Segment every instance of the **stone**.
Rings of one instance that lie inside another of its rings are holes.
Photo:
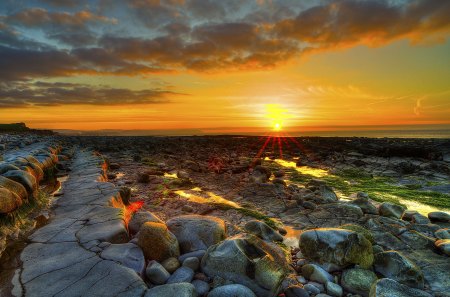
[[[19,183],[25,188],[28,194],[28,197],[32,197],[35,198],[37,194],[38,188],[38,184],[36,178],[31,174],[25,171],[21,170],[10,170],[3,174],[3,176]]]
[[[178,259],[181,263],[186,259],[190,257],[196,257],[201,261],[206,252],[206,250],[199,250],[197,251],[186,253],[180,256]]]
[[[124,187],[121,187],[119,191],[120,197],[122,201],[125,205],[129,205],[131,197],[131,188],[123,186]]]
[[[7,214],[15,210],[21,206],[22,205],[22,201],[18,196],[7,189],[2,187],[0,187],[0,214]]]
[[[180,253],[177,238],[170,232],[165,224],[153,222],[145,222],[142,226],[139,232],[138,237],[138,244],[143,251],[146,259],[161,261],[171,257],[178,257]]]
[[[271,241],[275,241],[282,242],[283,238],[280,233],[279,233],[270,227],[270,226],[263,222],[256,220],[251,220],[245,224],[244,229],[248,232],[259,237],[264,240]]]
[[[173,257],[170,257],[162,262],[161,264],[169,273],[173,273],[175,271],[181,266],[180,263],[177,258]]]
[[[152,283],[156,285],[161,285],[165,283],[169,279],[170,275],[168,271],[159,263],[158,262],[153,260],[149,262],[145,271],[146,276],[148,280]]]
[[[193,279],[194,275],[194,271],[187,267],[183,266],[179,268],[169,277],[169,279],[167,281],[168,284],[173,283],[181,283],[186,282],[190,283]]]
[[[2,175],[8,171],[15,170],[20,170],[20,168],[12,164],[6,163],[0,163],[0,175]]]
[[[428,213],[428,218],[433,222],[450,222],[450,214],[446,212],[436,211],[437,212],[432,212]]]
[[[353,231],[335,228],[319,228],[305,231],[301,233],[299,243],[300,249],[305,257],[319,262],[320,263],[330,263],[335,264],[341,267],[345,267],[352,264],[357,264],[364,268],[372,266],[373,260],[373,255],[372,244],[362,235]]]
[[[19,197],[22,201],[26,201],[28,198],[28,193],[24,186],[21,184],[11,179],[1,176],[0,177],[0,187],[6,188],[7,189]]]
[[[401,218],[406,208],[402,206],[388,202],[384,202],[379,206],[378,210],[380,215],[382,216],[399,219]]]
[[[162,220],[152,213],[147,211],[141,210],[139,210],[133,214],[128,224],[128,228],[131,233],[134,234],[138,233],[142,225],[143,224],[147,222],[164,223]]]
[[[226,285],[218,287],[212,290],[208,295],[208,297],[256,297],[256,295],[248,288],[242,285],[238,284],[228,284],[230,285]]]
[[[378,214],[378,210],[376,206],[368,200],[362,198],[358,198],[352,201],[351,202],[351,203],[356,205],[361,208],[362,212],[366,214]]]
[[[442,239],[435,242],[435,244],[436,248],[440,250],[440,251],[448,256],[450,256],[450,239]]]
[[[417,213],[412,215],[412,222],[416,224],[429,224],[431,223],[428,217],[425,216],[419,213]]]
[[[305,202],[301,202],[303,203],[301,204],[304,208],[313,210],[317,208],[317,205],[314,203],[310,201],[303,201]]]
[[[141,173],[139,174],[138,174],[137,178],[137,182],[140,183],[149,183],[150,181],[150,175],[147,173]]]
[[[339,226],[340,229],[344,229],[353,231],[358,233],[362,235],[373,244],[375,243],[374,237],[373,236],[371,232],[367,229],[359,225],[355,224],[347,224]]]
[[[439,239],[450,239],[450,229],[446,228],[442,228],[444,229],[440,229],[435,232],[434,233],[435,237]]]
[[[186,253],[198,250],[205,250],[209,247],[225,239],[226,235],[226,227],[224,221],[216,217],[195,215],[185,215],[170,219],[167,223],[168,229],[175,235],[179,242],[181,253]]]
[[[175,296],[180,297],[197,297],[197,293],[193,285],[189,283],[175,283],[171,284],[167,284],[148,289],[144,296],[145,297],[171,297]]]
[[[323,269],[317,265],[313,264],[307,264],[302,267],[302,275],[308,279],[314,281],[316,281],[322,284],[326,284],[329,281],[334,281],[334,280],[333,276]]]
[[[290,270],[285,252],[278,245],[264,241],[254,235],[246,234],[241,234],[226,239],[222,242],[210,247],[203,258],[201,264],[201,268],[204,273],[210,277],[220,277],[226,280],[243,285],[249,288],[258,296],[273,296],[277,294],[283,280],[288,274]]]
[[[284,292],[286,297],[309,297],[310,295],[303,287],[296,285],[295,285],[288,287]]]
[[[369,295],[371,297],[429,297],[433,296],[421,290],[415,289],[399,283],[391,279],[387,278],[383,278],[375,282],[371,288]]]
[[[360,295],[364,297],[368,297],[371,286],[377,281],[377,276],[373,271],[359,268],[348,269],[343,271],[341,278],[341,284],[343,288],[347,291],[351,293]]]
[[[405,256],[399,252],[395,251],[384,251],[386,252],[379,253],[375,255],[374,270],[379,273],[385,277],[392,279],[400,283],[407,285],[411,287],[415,287],[420,289],[424,287],[424,276],[422,272],[418,266]]]
[[[123,244],[111,244],[101,252],[100,256],[104,259],[110,260],[118,262],[124,266],[130,268],[138,273],[136,274],[142,275],[144,271],[145,265],[145,260],[144,255],[141,249],[137,245],[130,243],[125,243]]]
[[[313,285],[309,283],[305,285],[304,284],[304,289],[309,293],[315,295],[320,293],[320,289]]]
[[[329,281],[325,284],[326,292],[331,296],[338,297],[342,297],[343,295],[343,291],[342,287],[335,283]]]
[[[193,270],[193,271],[197,271],[199,267],[200,263],[199,259],[196,257],[191,257],[187,258],[183,261],[182,266],[187,267]]]
[[[204,296],[208,293],[210,289],[210,285],[206,282],[201,280],[196,279],[192,281],[192,286],[193,284],[197,293],[200,297]]]

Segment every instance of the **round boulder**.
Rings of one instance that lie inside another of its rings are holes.
[[[431,297],[433,296],[421,290],[415,289],[405,285],[400,284],[394,280],[387,278],[383,278],[374,283],[370,291],[369,296],[372,297],[413,297],[411,296],[418,297]]]
[[[262,239],[264,240],[271,241],[275,241],[282,242],[283,238],[280,233],[279,233],[270,227],[270,226],[263,222],[256,220],[251,220],[245,224],[244,228],[247,232],[257,236]]]
[[[208,297],[256,297],[256,295],[248,288],[242,285],[238,284],[231,284],[229,285],[221,286],[214,289],[208,294]]]
[[[373,255],[372,244],[362,235],[356,232],[349,230],[334,228],[319,228],[305,231],[300,235],[299,246],[304,256],[309,259],[323,263],[329,263],[334,264],[340,267],[345,267],[352,264],[357,264],[364,268],[367,268],[371,266],[373,262]]]
[[[36,197],[37,192],[38,190],[38,186],[36,178],[33,175],[26,171],[20,170],[11,170],[3,174],[3,176],[15,181],[19,183],[24,186],[24,187],[27,191],[29,197]]]
[[[400,205],[395,204],[387,202],[383,202],[379,207],[378,211],[381,216],[389,217],[397,219],[400,219],[403,215],[404,211],[405,213],[406,208]]]
[[[377,281],[377,276],[373,271],[364,269],[356,268],[345,270],[342,274],[341,283],[342,287],[347,291],[354,294],[358,294],[364,297],[368,297],[370,289],[373,283]]]
[[[150,259],[159,261],[163,261],[168,258],[173,257],[178,257],[180,253],[177,238],[168,230],[166,225],[162,223],[152,222],[145,222],[142,226],[139,232],[138,237],[138,244],[143,251],[146,259]]]
[[[147,222],[164,223],[162,220],[155,215],[150,212],[141,210],[134,213],[128,224],[128,228],[129,230],[132,234],[136,234],[140,229],[143,224]]]
[[[446,212],[436,211],[438,212],[432,212],[428,213],[428,218],[433,222],[450,222],[450,214]]]
[[[209,247],[225,239],[226,235],[226,226],[224,221],[216,217],[195,215],[187,215],[183,216],[180,216],[167,221],[167,225],[170,231],[175,235],[178,240],[182,254],[198,250],[205,250]]]
[[[22,201],[18,196],[7,189],[2,187],[0,187],[0,214],[6,214],[11,212],[15,210],[22,205]]]
[[[0,177],[0,187],[6,188],[7,189],[18,196],[22,200],[26,200],[28,199],[28,195],[27,191],[23,185],[11,179],[1,176]]]

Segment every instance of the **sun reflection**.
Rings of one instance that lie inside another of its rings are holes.
[[[328,171],[323,169],[310,167],[308,166],[302,166],[298,167],[296,166],[296,162],[283,160],[281,159],[275,159],[274,161],[278,164],[286,168],[293,168],[299,172],[300,173],[310,175],[318,178],[323,177],[329,175]],[[268,160],[268,158],[265,159]]]

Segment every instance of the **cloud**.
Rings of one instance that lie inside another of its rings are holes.
[[[112,105],[135,104],[157,104],[170,102],[168,97],[181,94],[166,90],[160,89],[132,90],[124,88],[113,88],[102,86],[93,86],[84,84],[37,82],[19,82],[7,84],[0,84],[0,108],[11,108],[37,106],[53,106],[79,104],[96,105]]]

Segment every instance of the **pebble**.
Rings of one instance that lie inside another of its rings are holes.
[[[305,285],[304,288],[308,293],[313,294],[319,294],[320,292],[320,291],[317,287],[313,285],[308,283],[308,284]]]
[[[210,289],[210,285],[206,282],[201,280],[195,279],[197,280],[193,280],[192,283],[194,286],[196,291],[199,296],[203,296],[207,294],[208,293]]]
[[[168,284],[175,283],[181,283],[186,282],[190,283],[192,280],[194,276],[194,271],[191,269],[187,267],[180,267],[171,275],[167,281]]]
[[[187,258],[183,261],[182,266],[187,267],[193,270],[193,271],[197,271],[199,268],[200,262],[198,258],[196,257],[191,257]]]
[[[342,297],[343,295],[343,291],[342,287],[337,284],[336,284],[332,282],[327,282],[325,286],[326,287],[326,291],[329,295],[337,297]]]
[[[175,271],[180,267],[180,263],[177,258],[173,257],[170,257],[162,262],[161,264],[169,273],[173,273]]]
[[[152,283],[156,285],[161,285],[163,284],[169,279],[170,275],[164,267],[159,263],[155,261],[151,261],[148,265],[145,272],[147,277],[150,281]]]

